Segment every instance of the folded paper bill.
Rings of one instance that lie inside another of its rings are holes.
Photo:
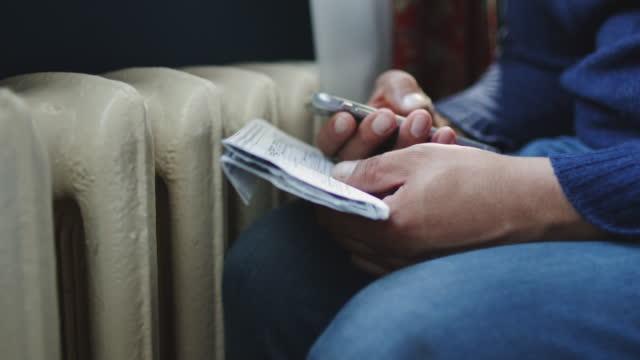
[[[221,160],[223,171],[244,202],[248,204],[255,190],[258,178],[265,179],[278,188],[306,200],[343,212],[355,214],[376,220],[383,220],[389,218],[389,208],[383,201],[367,193],[332,178],[330,172],[334,164],[322,154],[320,150],[288,135],[261,119],[254,119],[235,134],[223,141],[224,151]]]

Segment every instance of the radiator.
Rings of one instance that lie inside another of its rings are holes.
[[[246,208],[224,181],[218,161],[221,151],[221,140],[241,128],[251,118],[262,117],[304,141],[311,141],[317,124],[304,104],[318,85],[314,64],[302,63],[248,63],[231,66],[200,66],[181,69],[153,68],[123,69],[98,76],[70,73],[46,73],[22,75],[0,81],[0,132],[0,149],[4,168],[0,175],[0,226],[3,236],[0,255],[3,311],[7,311],[0,335],[4,358],[27,359],[224,359],[221,284],[224,253],[230,241],[260,215],[288,199],[264,183],[251,205]]]

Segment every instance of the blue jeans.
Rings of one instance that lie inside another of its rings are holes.
[[[275,211],[256,223],[235,242],[226,259],[224,278],[224,296],[227,355],[229,359],[300,359],[306,357],[313,359],[450,359],[574,358],[578,359],[639,358],[640,347],[640,245],[611,241],[565,242],[561,241],[502,246],[464,252],[419,263],[378,279],[372,277],[351,266],[348,256],[315,221],[311,205],[299,202]],[[530,147],[523,155],[548,154]],[[585,147],[575,148],[571,151],[588,151]]]

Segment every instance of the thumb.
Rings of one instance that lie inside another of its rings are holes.
[[[332,170],[332,176],[337,179],[352,186],[369,193],[383,193],[391,191],[403,185],[408,176],[409,170],[411,166],[406,163],[410,162],[402,156],[403,150],[389,152],[363,160],[353,161],[345,161],[337,164]]]
[[[418,84],[414,77],[407,73],[402,71],[390,71],[381,78],[381,82],[384,97],[387,102],[391,104],[403,114],[408,114],[413,111],[419,109],[430,109],[433,107],[431,99],[425,94]]]

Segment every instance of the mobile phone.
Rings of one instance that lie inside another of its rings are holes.
[[[338,112],[347,112],[354,116],[357,121],[361,121],[368,115],[378,110],[367,105],[355,102],[350,100],[335,96],[322,92],[317,92],[312,95],[311,102],[312,109],[317,115],[330,116]],[[499,153],[498,149],[490,145],[458,135],[455,142],[459,145],[473,147],[493,152]],[[400,125],[406,118],[396,114],[396,122]],[[437,129],[433,126],[430,131],[432,136]]]

